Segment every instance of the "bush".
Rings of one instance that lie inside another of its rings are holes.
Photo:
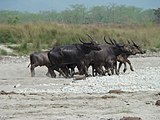
[[[0,49],[0,55],[8,55],[7,51],[6,51],[2,49]]]

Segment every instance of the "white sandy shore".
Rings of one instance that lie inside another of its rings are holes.
[[[126,73],[121,72],[119,76],[115,75],[111,76],[95,77],[89,77],[84,80],[79,80],[75,81],[72,79],[66,79],[62,77],[54,78],[50,78],[45,76],[47,69],[44,67],[40,67],[36,68],[36,77],[31,78],[29,68],[27,68],[29,61],[28,57],[8,57],[0,59],[0,91],[4,91],[0,95],[0,120],[4,120],[8,119],[15,120],[37,120],[41,119],[48,120],[82,120],[86,119],[97,120],[106,120],[110,118],[114,120],[118,120],[124,116],[135,116],[140,117],[144,120],[160,120],[160,107],[155,106],[155,102],[160,99],[160,95],[156,95],[160,92],[160,57],[150,57],[130,58],[131,61],[135,70],[134,72],[130,71],[128,66]],[[119,89],[117,90],[127,91],[127,93],[118,94],[108,93],[108,91],[114,89]]]

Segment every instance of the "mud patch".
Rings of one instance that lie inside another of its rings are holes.
[[[2,90],[1,92],[0,90],[0,95],[8,95],[17,94],[19,93],[13,92],[15,91],[7,92]]]
[[[139,117],[124,117],[119,120],[143,120]]]

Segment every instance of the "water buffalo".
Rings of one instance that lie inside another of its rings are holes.
[[[48,51],[43,51],[41,52],[35,52],[31,54],[30,55],[30,65],[29,63],[28,67],[31,65],[30,69],[31,73],[31,77],[34,77],[35,75],[35,70],[34,69],[38,66],[42,67],[40,66],[46,66],[47,68],[51,67],[49,66],[51,65],[49,60],[48,57]],[[48,71],[46,74],[48,77],[50,73],[49,70],[48,68]],[[52,76],[56,76],[57,75],[53,72],[55,71],[52,71]]]
[[[130,55],[143,54],[145,53],[144,49],[143,51],[141,47],[136,44],[136,43],[132,41],[132,45],[128,40],[129,46],[129,50],[130,48],[132,52],[130,54],[128,53],[123,53],[118,56],[117,57],[118,63],[119,61],[118,71],[120,71],[121,65],[124,64],[124,68],[123,71],[124,73],[127,69],[126,63],[128,63],[130,67],[130,70],[133,71],[134,71],[134,70],[129,59],[128,58]]]
[[[128,50],[129,48],[130,52],[121,53],[121,54],[117,56],[117,61],[119,62],[118,71],[119,73],[122,64],[124,64],[124,68],[123,72],[125,72],[127,70],[126,63],[127,62],[129,64],[131,71],[135,71],[134,70],[131,64],[131,63],[128,58],[130,55],[143,54],[146,52],[140,48],[137,44],[134,44],[136,43],[132,41],[132,45],[128,40],[129,45],[128,46]],[[105,40],[106,43],[110,45],[114,45],[114,44],[111,39],[112,38],[109,38],[111,42],[110,43]]]
[[[63,71],[61,69],[62,65],[75,64],[76,64],[79,71],[79,74],[86,74],[84,75],[88,76],[87,68],[85,66],[85,55],[89,54],[92,50],[101,50],[101,49],[95,40],[94,41],[90,35],[87,36],[91,39],[90,42],[84,42],[83,40],[79,39],[81,43],[82,44],[77,43],[79,44],[66,45],[62,46],[58,46],[54,48],[50,51],[48,53],[48,57],[52,65],[52,68],[50,68],[58,71],[64,75]]]
[[[100,45],[101,49],[100,51],[95,51],[91,53],[94,55],[91,55],[95,57],[94,58],[92,62],[93,69],[92,72],[93,77],[94,75],[94,69],[96,69],[96,70],[99,74],[103,74],[104,76],[105,72],[102,68],[102,66],[104,66],[110,76],[109,70],[110,72],[111,70],[113,75],[113,72],[114,68],[117,75],[119,74],[119,73],[117,69],[117,56],[123,53],[130,53],[131,51],[128,47],[128,46],[121,44],[117,43],[115,40],[111,40],[112,44],[106,44]],[[104,36],[104,40],[107,42],[105,38]]]
[[[66,78],[70,78],[74,76],[73,75],[77,74],[75,72],[75,67],[78,65],[74,64],[70,64],[64,65],[64,63],[61,67],[61,69],[65,75]],[[60,76],[63,74],[59,73],[59,77]]]

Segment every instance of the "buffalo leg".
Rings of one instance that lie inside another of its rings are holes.
[[[122,65],[122,62],[119,62],[118,71],[119,73],[120,71],[120,69]]]
[[[104,66],[106,70],[106,72],[107,72],[109,76],[114,74],[114,70],[116,65],[115,65],[113,60],[111,59],[110,59],[105,62],[105,66]]]
[[[79,74],[81,75],[85,74],[85,76],[88,76],[86,69],[87,68],[81,67],[79,70]]]
[[[52,78],[56,78],[56,73],[55,75],[54,69],[51,68],[53,67],[49,67],[48,70],[49,74],[50,73]]]
[[[87,66],[84,66],[84,68],[85,76],[88,77],[89,76],[88,71],[88,70]]]
[[[129,64],[130,68],[131,71],[135,71],[134,70],[131,64],[131,63],[127,58],[126,62]]]
[[[114,62],[114,66],[115,72],[118,76],[119,74],[119,73],[117,69],[117,62],[118,61]]]
[[[57,69],[54,70],[58,71],[63,77],[67,78],[67,76],[61,68]]]
[[[110,76],[114,74],[114,68],[109,68],[107,69],[106,69],[105,73],[106,73]]]
[[[95,65],[92,65],[92,75],[93,77],[97,76],[97,75],[102,73],[102,71],[100,71],[100,69],[96,66],[95,68]]]
[[[123,72],[125,73],[127,69],[127,67],[126,62],[122,63],[124,64],[124,68]]]
[[[71,68],[71,77],[73,77],[75,73],[75,72],[74,68]]]
[[[49,69],[46,74],[47,78],[48,77],[50,76]]]
[[[102,76],[103,75],[105,75],[105,72],[102,67],[96,67],[95,71],[97,76],[97,73]]]
[[[47,77],[50,77],[55,78],[56,76],[56,75],[53,69],[50,70],[49,66],[48,68],[47,66],[48,70],[46,74]]]
[[[94,72],[95,74],[95,68],[93,64],[92,67],[92,76],[95,77]]]
[[[77,67],[79,71],[80,76],[81,75],[85,74],[85,69],[84,64],[80,63],[76,65],[78,66]]]
[[[35,70],[35,65],[31,65],[30,69],[31,73],[31,77],[35,77],[35,72],[34,68]]]
[[[105,75],[105,71],[102,66],[99,66],[98,68],[100,75],[103,75],[101,76]]]
[[[61,73],[63,72],[63,76],[67,78],[69,77],[70,73],[70,71],[68,67],[64,65],[65,66],[63,66],[59,69],[62,70]]]
[[[48,70],[46,74],[47,77],[50,77],[51,76],[50,69],[49,71],[50,66],[48,65],[45,66],[49,69]]]

